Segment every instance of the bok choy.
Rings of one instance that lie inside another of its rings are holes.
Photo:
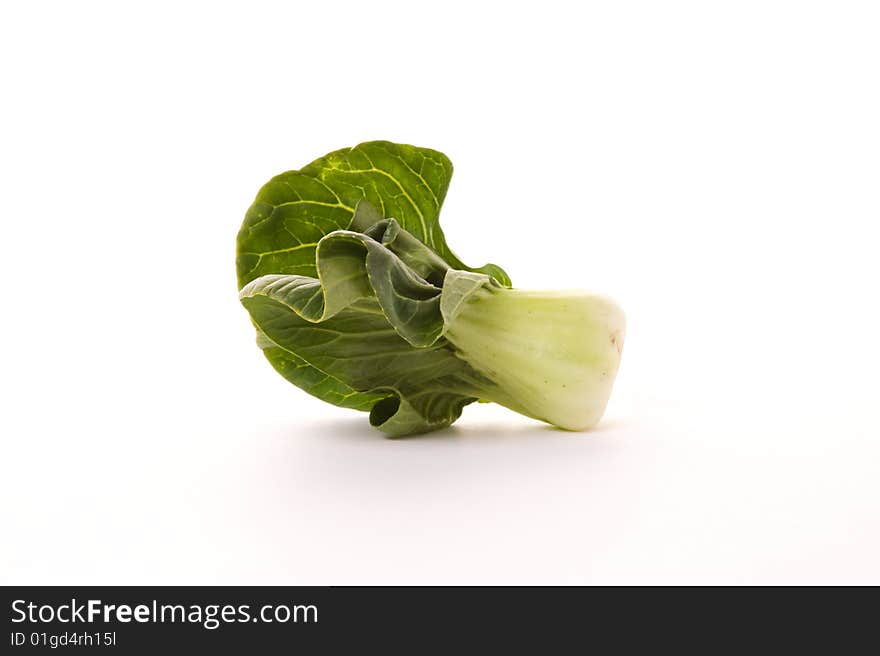
[[[603,415],[620,361],[625,329],[624,314],[612,300],[583,292],[541,292],[513,289],[508,275],[496,264],[471,269],[457,258],[446,243],[438,218],[453,170],[448,158],[435,150],[377,141],[330,153],[299,170],[277,175],[261,189],[245,217],[237,242],[237,271],[241,300],[257,330],[257,343],[273,367],[286,379],[311,394],[334,405],[370,412],[370,423],[391,436],[417,434],[451,425],[467,404],[479,400],[496,402],[520,413],[569,430],[590,429]]]

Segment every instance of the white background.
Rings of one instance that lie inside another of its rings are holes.
[[[875,2],[629,3],[261,3],[4,3],[0,15],[0,217],[2,221],[2,414],[0,583],[91,584],[592,583],[880,583],[879,254],[880,201],[880,16]],[[452,430],[395,442],[369,428],[366,416],[327,405],[288,385],[262,358],[235,292],[234,239],[244,213],[263,181],[333,150],[374,138],[439,148],[457,167],[442,218],[450,244],[467,263],[499,262],[520,288],[592,288],[618,298],[630,320],[622,367],[605,420],[592,433],[562,433],[494,406],[470,406]]]

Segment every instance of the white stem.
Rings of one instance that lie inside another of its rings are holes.
[[[446,328],[445,335],[466,361],[498,386],[498,390],[489,390],[489,399],[521,413],[569,430],[585,430],[595,425],[604,413],[619,365],[625,333],[625,317],[621,309],[608,298],[582,291],[562,292],[541,292],[513,290],[494,287],[482,289],[474,293],[459,307]]]

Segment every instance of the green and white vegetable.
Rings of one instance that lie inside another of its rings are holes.
[[[604,411],[619,364],[625,329],[624,313],[610,299],[582,292],[539,292],[511,289],[507,273],[492,263],[476,269],[465,266],[447,246],[437,218],[453,172],[449,159],[437,151],[386,142],[370,142],[336,151],[300,169],[274,177],[260,190],[244,221],[237,241],[237,269],[241,300],[257,329],[257,342],[274,368],[285,378],[316,397],[339,406],[370,412],[370,423],[391,436],[404,436],[446,427],[459,417],[464,406],[476,400],[494,401],[520,413],[569,430],[592,428]]]

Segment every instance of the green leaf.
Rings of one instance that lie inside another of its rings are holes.
[[[317,278],[293,275],[273,274],[263,276],[245,286],[241,292],[242,299],[260,294],[269,296],[286,305],[299,316],[312,323],[322,324],[361,299],[375,298],[384,318],[397,333],[413,346],[423,347],[432,345],[442,333],[443,325],[440,304],[441,289],[423,279],[399,257],[382,243],[365,234],[349,231],[336,231],[321,239],[317,249]],[[397,242],[400,230],[394,219],[378,223],[372,230],[380,239],[386,235]]]
[[[339,406],[371,411],[371,423],[392,435],[412,434],[448,425],[458,417],[464,405],[473,401],[484,381],[442,340],[443,318],[440,309],[443,281],[450,268],[484,272],[508,286],[509,277],[495,264],[471,270],[448,248],[437,218],[451,178],[452,164],[441,152],[386,142],[368,142],[352,148],[336,151],[300,169],[276,176],[260,190],[244,221],[237,241],[237,269],[242,301],[258,330],[258,343],[271,364],[285,378],[316,397]]]
[[[367,230],[363,233],[339,229],[320,239],[316,251],[317,278],[296,275],[270,274],[249,282],[239,294],[258,329],[258,342],[278,372],[302,388],[326,401],[347,407],[371,408],[371,423],[392,436],[429,431],[453,423],[465,405],[476,400],[475,392],[484,382],[440,337],[445,323],[440,309],[442,289],[423,279],[403,258],[432,275],[447,268],[426,246],[405,232],[394,219],[381,219],[370,225],[379,216],[365,200],[359,205],[352,225]]]
[[[372,407],[371,420],[374,425],[394,436],[428,431],[451,424],[460,414],[462,407],[477,398],[466,392],[477,387],[472,381],[479,378],[464,361],[460,360],[445,341],[441,340],[429,347],[415,347],[399,335],[384,315],[376,299],[362,299],[315,324],[297,311],[301,299],[291,299],[299,294],[304,297],[314,280],[297,276],[277,277],[267,275],[242,289],[242,301],[264,336],[263,343],[276,369],[305,390],[329,402],[359,409]],[[295,368],[301,363],[308,363],[308,376],[316,376],[317,383],[304,386],[301,372],[291,378],[290,371],[279,368],[278,361]]]
[[[317,369],[291,352],[277,346],[264,345],[263,353],[278,373],[315,397],[340,407],[369,412],[379,400],[387,398],[388,394],[359,392],[337,379]]]
[[[463,264],[448,247],[439,222],[439,214],[452,174],[452,164],[445,155],[433,150],[381,141],[373,141],[333,152],[296,171],[289,171],[273,178],[262,188],[248,211],[238,236],[237,249],[237,268],[239,287],[265,274],[316,275],[316,247],[321,238],[333,231],[348,228],[359,201],[365,199],[375,206],[382,217],[395,218],[402,228],[431,249],[451,268],[487,273],[508,287],[511,281],[501,268],[490,264],[474,270]]]
[[[237,269],[239,288],[265,274],[289,274],[317,277],[317,244],[331,232],[348,228],[357,233],[369,230],[426,282],[439,285],[448,266],[468,269],[449,249],[439,223],[439,212],[451,179],[452,165],[446,156],[434,150],[378,141],[336,151],[296,171],[284,172],[264,185],[246,215],[237,239]],[[369,410],[376,401],[387,396],[361,392],[289,351],[276,346],[262,349],[274,368],[289,381],[321,399],[343,407]],[[375,274],[390,276],[381,287],[385,304],[394,308],[395,285],[418,289],[421,283],[411,279],[405,270],[397,269]],[[363,278],[346,281],[327,272],[326,282],[340,287],[340,294],[332,293],[331,298],[345,298],[347,294],[367,293]],[[481,268],[509,286],[509,278],[498,266],[488,265]],[[356,244],[335,243],[340,261],[344,261],[344,249],[358,248]],[[417,340],[420,329],[398,323],[410,338]],[[396,218],[399,224],[378,225],[386,216]],[[431,341],[439,330],[436,326],[421,337]],[[405,300],[394,310],[399,314],[407,311]],[[355,209],[360,207],[360,223],[355,222]],[[416,237],[396,227],[414,229]]]

